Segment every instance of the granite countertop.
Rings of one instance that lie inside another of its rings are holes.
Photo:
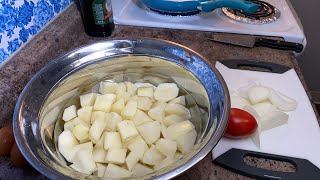
[[[305,84],[300,70],[292,52],[259,47],[251,48],[244,48],[212,42],[207,40],[211,33],[206,32],[153,28],[149,28],[128,26],[116,25],[115,30],[110,38],[93,38],[85,34],[80,14],[75,4],[73,4],[48,25],[13,56],[7,62],[0,66],[0,107],[1,111],[0,118],[0,127],[6,124],[11,123],[14,106],[19,95],[28,81],[32,78],[32,76],[51,60],[75,48],[101,40],[120,37],[133,38],[145,37],[152,38],[158,38],[173,41],[189,47],[198,52],[208,59],[213,63],[219,60],[238,59],[251,59],[275,63],[287,66],[295,69],[304,85]],[[204,159],[177,178],[179,179],[250,179],[240,175],[229,171],[211,163],[211,154],[208,154]],[[21,175],[26,179],[44,179],[46,178],[30,167],[22,169],[11,167],[8,158],[0,157],[0,180],[2,176],[7,179],[21,179]],[[251,160],[252,165],[260,165],[270,169],[275,168],[279,170],[288,168],[286,164],[274,162],[267,162],[259,160]]]

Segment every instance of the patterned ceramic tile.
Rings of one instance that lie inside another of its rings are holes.
[[[56,15],[69,5],[73,0],[0,0],[0,64],[6,59],[14,52],[23,44],[40,30]]]

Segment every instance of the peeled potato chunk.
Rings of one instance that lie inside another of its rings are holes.
[[[165,156],[156,149],[154,145],[152,145],[144,154],[142,161],[144,163],[150,165],[155,165],[159,162],[165,159]]]
[[[91,114],[91,124],[93,124],[95,120],[100,119],[105,119],[105,115],[106,113],[102,111],[93,111]]]
[[[82,149],[78,151],[75,156],[74,159],[72,167],[75,167],[75,169],[81,172],[89,175],[96,171],[96,164],[93,158],[92,151],[86,150],[87,149]]]
[[[153,120],[144,112],[138,109],[137,109],[135,114],[133,118],[132,119],[133,123],[134,121],[135,126],[138,126],[147,122],[152,122]]]
[[[146,97],[137,97],[137,108],[142,110],[147,111],[151,108],[152,104],[152,102],[150,98]]]
[[[60,152],[64,157],[67,161],[72,162],[73,156],[74,156],[72,150],[74,146],[79,144],[77,140],[74,136],[71,131],[67,130],[65,130],[59,135],[58,140],[58,148]]]
[[[117,127],[118,123],[122,121],[122,117],[118,114],[115,112],[109,112],[111,113],[107,113],[105,117],[105,122],[106,120],[107,124],[105,128],[105,130],[112,132],[113,132],[117,131]]]
[[[72,131],[73,135],[80,141],[85,139],[89,137],[89,133],[90,125],[89,125],[85,123],[80,123],[76,125],[75,125]]]
[[[96,120],[95,120],[91,127],[90,126],[89,134],[89,138],[93,143],[97,143],[99,140],[107,124],[107,120],[106,122],[104,118],[100,118]]]
[[[117,100],[112,106],[112,111],[117,113],[120,114],[121,114],[121,113],[123,110],[125,106],[125,102],[123,98],[121,98]]]
[[[122,148],[122,144],[120,136],[121,135],[117,132],[106,132],[104,135],[104,149],[107,150],[111,149],[112,148],[118,148],[118,149]]]
[[[97,163],[96,162],[97,170],[98,171],[94,172],[94,174],[95,176],[100,177],[104,177],[105,172],[107,167],[105,164]]]
[[[167,128],[167,135],[168,139],[174,140],[178,139],[181,135],[185,134],[190,131],[194,129],[195,128],[193,124],[188,120],[187,121],[183,121],[172,125]]]
[[[72,131],[75,125],[79,124],[81,122],[80,118],[77,117],[69,121],[64,124],[64,131],[68,130]]]
[[[162,122],[162,121],[165,116],[165,109],[167,104],[162,102],[158,102],[160,103],[156,105],[155,104],[152,106],[155,106],[151,108],[148,112],[148,114],[151,118],[160,122]]]
[[[87,93],[89,94],[81,95],[80,98],[80,103],[81,107],[92,106],[93,106],[94,103],[97,95],[96,93]]]
[[[144,153],[149,149],[149,148],[145,141],[144,141],[140,136],[136,138],[134,142],[133,142],[128,145],[128,149],[132,152],[134,152],[140,157],[138,158],[142,158]]]
[[[91,121],[91,120],[92,108],[93,110],[92,106],[86,106],[88,107],[84,107],[80,109],[78,109],[77,113],[79,118],[83,121],[87,122],[88,123],[92,122]]]
[[[177,147],[180,152],[184,154],[189,153],[187,152],[191,151],[194,146],[196,140],[197,134],[195,130],[194,129],[190,131],[183,135],[178,137],[175,141],[177,142]]]
[[[174,157],[175,154],[177,150],[177,144],[176,142],[169,139],[164,139],[162,138],[158,140],[155,144],[156,149],[166,156],[167,157]]]
[[[139,87],[137,91],[137,95],[140,97],[146,97],[153,98],[154,94],[154,88],[150,86],[148,87]]]
[[[106,81],[102,81],[104,82],[101,82],[99,88],[99,92],[102,94],[114,94],[116,92],[117,88],[117,84],[113,82]]]
[[[99,111],[110,112],[112,104],[114,103],[116,99],[116,95],[114,94],[105,94],[103,95],[98,96],[97,95],[96,100],[93,107],[94,110]]]
[[[133,167],[132,171],[133,175],[138,176],[143,176],[145,175],[153,172],[153,169],[150,168],[146,166],[139,163],[138,163]]]
[[[123,164],[125,161],[126,155],[126,151],[128,150],[124,149],[116,148],[112,148],[108,150],[105,161],[108,163],[121,164]]]
[[[73,106],[70,106],[64,110],[63,117],[61,118],[65,121],[69,121],[74,118],[77,117],[77,110],[75,105],[71,105]]]
[[[163,120],[163,124],[168,127],[169,126],[176,123],[184,121],[185,119],[175,114],[173,114],[166,116]]]
[[[136,164],[137,164],[140,159],[139,154],[136,152],[130,152],[126,158],[126,163],[128,170],[129,170],[131,171]]]
[[[184,106],[186,105],[186,103],[185,96],[180,96],[170,101],[169,102],[168,104],[180,104]]]
[[[133,96],[134,94],[135,96],[137,92],[137,88],[136,85],[130,82],[125,82],[126,88],[127,88],[127,92],[128,92]]]
[[[190,119],[191,117],[190,111],[184,106],[179,104],[167,104],[165,108],[165,112],[168,114],[174,114],[186,119]]]
[[[139,135],[139,134],[133,122],[128,120],[124,120],[124,121],[119,122],[117,126],[118,130],[119,130],[121,137],[123,141],[126,141]]]
[[[121,178],[130,177],[132,174],[133,173],[125,169],[111,163],[109,163],[106,169],[104,177],[111,178]]]
[[[142,137],[143,137],[147,144],[151,144],[158,140],[160,138],[160,134],[161,128],[160,123],[156,121],[152,121],[154,122],[148,122],[141,125],[137,127],[137,129]]]
[[[137,101],[131,100],[130,99],[121,113],[122,117],[125,119],[132,119],[134,116],[136,112],[137,108]]]
[[[154,98],[159,101],[162,101],[167,102],[171,100],[172,100],[178,96],[179,90],[179,89],[175,83],[161,83],[163,84],[159,84],[155,90],[154,94]]]

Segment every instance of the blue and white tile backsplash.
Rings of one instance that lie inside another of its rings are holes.
[[[14,52],[23,44],[40,30],[56,15],[69,5],[73,0],[0,0],[0,64],[6,59]]]

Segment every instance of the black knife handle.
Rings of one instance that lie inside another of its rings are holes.
[[[236,59],[230,59],[226,60],[223,60],[219,61],[219,62],[232,69],[240,69],[243,67],[260,68],[265,69],[273,73],[276,73],[281,74],[289,70],[290,70],[290,68],[286,66],[278,64],[267,62],[260,61],[256,60],[252,60]],[[254,68],[253,70],[255,70]]]
[[[217,158],[213,162],[218,165],[231,171],[244,175],[254,178],[260,179],[264,179],[268,180],[273,179],[282,180],[286,179],[291,180],[320,180],[320,170],[308,160],[290,157],[283,156],[264,153],[244,150],[236,149],[233,148]],[[245,163],[244,158],[246,156],[248,156],[273,160],[291,163],[295,166],[296,170],[295,172],[286,172],[274,171],[260,168],[251,166]]]
[[[302,44],[277,40],[262,38],[257,38],[255,44],[255,46],[260,46],[273,48],[283,50],[289,50],[294,51],[298,53],[300,53],[303,49],[304,48]]]

